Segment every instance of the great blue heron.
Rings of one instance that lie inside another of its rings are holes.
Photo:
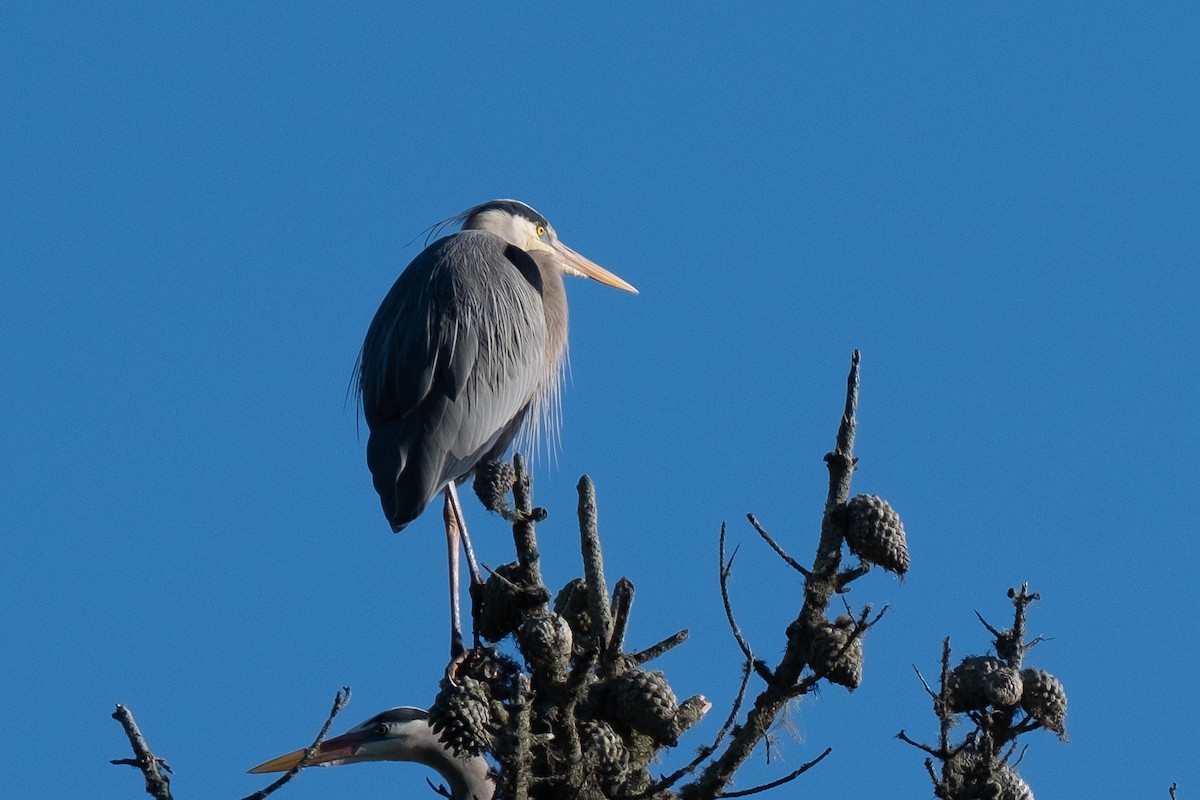
[[[363,413],[370,432],[366,457],[386,518],[397,533],[416,518],[439,492],[444,493],[451,590],[452,660],[463,654],[459,616],[458,551],[460,534],[466,546],[474,581],[478,581],[454,484],[469,477],[478,465],[501,456],[525,424],[543,425],[556,413],[567,341],[567,308],[562,273],[588,277],[635,294],[635,287],[562,244],[547,219],[523,202],[501,199],[471,207],[448,222],[462,222],[462,230],[434,241],[411,262],[384,298],[366,334],[357,370]]]
[[[323,742],[314,753],[309,765],[328,767],[367,761],[403,761],[419,763],[436,770],[448,784],[453,800],[491,800],[496,787],[488,763],[481,756],[467,757],[458,756],[440,742],[429,725],[427,711],[412,707],[396,707],[380,713],[353,728],[346,733]],[[302,760],[305,750],[297,750],[254,767],[249,773],[287,772]]]

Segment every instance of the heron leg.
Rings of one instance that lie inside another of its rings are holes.
[[[471,578],[469,593],[471,600],[471,609],[473,640],[474,648],[480,648],[479,625],[481,606],[481,592],[484,585],[466,526],[461,504],[456,488],[455,482],[451,481],[445,489],[446,504],[455,518],[455,522],[461,538],[463,549],[465,553]]]
[[[451,492],[446,490],[443,514],[447,539],[450,598],[451,631],[450,654],[452,665],[457,663],[466,655],[461,629],[459,593],[459,541],[463,532],[459,525],[460,515],[454,514],[454,505],[451,499]]]
[[[461,535],[462,543],[471,576],[472,584],[480,586],[483,582],[479,568],[467,530],[455,482],[451,481],[446,488],[447,501],[452,507]]]

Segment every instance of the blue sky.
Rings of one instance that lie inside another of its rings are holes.
[[[627,574],[638,587],[630,644],[643,647],[685,626],[693,639],[658,662],[680,694],[706,693],[718,710],[661,768],[670,772],[714,731],[736,688],[740,655],[724,624],[716,582],[716,537],[723,520],[741,548],[731,588],[742,628],[762,658],[777,660],[801,587],[743,521],[750,511],[801,561],[812,557],[850,351],[864,353],[856,491],[884,494],[904,515],[914,563],[906,584],[875,573],[855,585],[850,601],[893,607],[867,640],[865,683],[853,696],[834,686],[795,706],[769,765],[759,753],[739,785],[777,778],[832,745],[832,757],[779,796],[930,797],[921,755],[891,738],[900,729],[931,739],[937,727],[911,665],[934,674],[945,634],[961,656],[987,647],[974,609],[1000,625],[1010,616],[1005,590],[1026,580],[1045,598],[1032,611],[1031,633],[1052,637],[1030,655],[1068,687],[1070,745],[1035,733],[1022,770],[1039,796],[1165,796],[1168,784],[1198,785],[1191,722],[1200,709],[1194,674],[1200,630],[1191,609],[1197,560],[1200,253],[1200,11],[1188,4],[1031,3],[800,7],[795,4],[512,8],[210,4],[6,4],[0,12],[0,485],[2,632],[6,787],[13,797],[43,792],[49,774],[102,799],[139,797],[138,776],[106,762],[127,753],[112,703],[131,705],[153,746],[175,766],[178,798],[239,797],[262,785],[244,769],[308,741],[343,683],[355,690],[339,729],[393,704],[429,704],[445,660],[446,599],[437,513],[391,536],[371,488],[347,383],[372,312],[432,223],[491,197],[519,197],[546,214],[567,243],[640,287],[638,297],[571,280],[572,351],[558,464],[538,460],[536,498],[552,514],[540,531],[548,584],[578,575],[574,485],[584,471],[597,481],[610,580]],[[374,765],[309,773],[286,791],[292,799],[423,794],[420,767]],[[494,566],[512,557],[506,528],[467,501],[480,556]]]

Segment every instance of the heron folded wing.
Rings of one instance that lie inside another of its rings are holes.
[[[504,240],[482,231],[464,231],[437,241],[419,255],[394,285],[374,318],[361,355],[360,382],[365,417],[371,430],[367,461],[387,517],[397,531],[420,514],[428,502],[449,482],[469,474],[482,459],[501,454],[516,435],[541,387],[546,335],[540,294],[506,253]]]

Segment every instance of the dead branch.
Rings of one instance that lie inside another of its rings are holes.
[[[819,756],[786,776],[775,781],[748,789],[734,792],[722,792],[718,797],[727,798],[742,797],[762,792],[791,782],[820,762],[832,752],[832,748],[827,747]]]
[[[262,800],[292,780],[300,771],[308,765],[328,733],[333,721],[349,702],[351,694],[351,687],[345,686],[337,692],[331,709],[324,723],[313,742],[305,749],[303,757],[294,766],[278,779],[265,788],[247,796],[242,800]]]
[[[618,581],[614,589],[612,604],[612,630],[607,648],[607,652],[621,653],[629,621],[629,617],[634,595],[634,586],[628,578],[623,576]]]
[[[803,605],[795,620],[788,626],[786,650],[769,683],[756,699],[743,724],[734,735],[725,751],[708,765],[698,780],[683,787],[679,795],[686,800],[701,800],[718,797],[740,767],[768,733],[773,722],[791,698],[811,655],[812,633],[825,624],[825,612],[830,599],[838,589],[837,575],[841,560],[843,536],[835,516],[849,498],[851,478],[855,468],[854,445],[857,426],[856,414],[859,390],[859,352],[854,351],[847,381],[846,400],[833,451],[825,456],[829,472],[829,485],[817,551],[812,567],[805,580]]]
[[[684,629],[646,649],[630,655],[631,660],[638,664],[645,663],[658,658],[675,647],[687,641],[689,634],[688,629]]]
[[[596,502],[595,486],[589,477],[584,474],[578,483],[577,488],[579,496],[578,514],[584,565],[584,577],[587,589],[588,606],[598,647],[601,651],[601,666],[608,670],[613,662],[606,655],[606,645],[611,635],[612,625],[610,605],[604,573],[603,559],[598,530],[598,514]]]
[[[719,558],[719,586],[727,621],[733,635],[747,662],[753,665],[755,671],[766,682],[770,683],[774,677],[767,666],[762,660],[754,658],[752,650],[742,634],[734,616],[728,588],[728,581],[737,552],[737,547],[727,561],[725,557],[725,547],[726,525],[722,523],[719,538],[718,554]]]
[[[169,775],[172,771],[166,761],[154,755],[150,750],[130,710],[124,705],[118,704],[111,717],[122,725],[135,755],[135,759],[113,759],[113,764],[134,766],[142,772],[146,782],[145,791],[158,800],[172,800]]]
[[[810,574],[808,570],[802,566],[783,549],[776,541],[760,524],[754,514],[747,514],[748,519],[755,530],[766,543],[779,555],[782,560],[806,578]]]

